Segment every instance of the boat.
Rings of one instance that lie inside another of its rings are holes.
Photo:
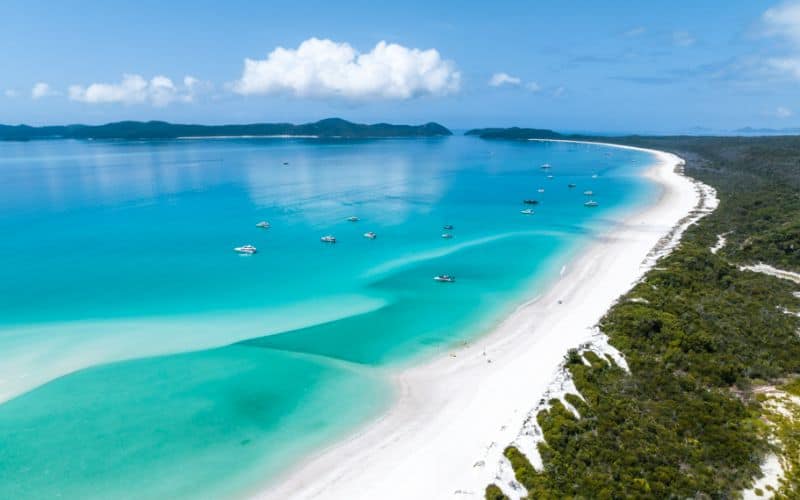
[[[453,235],[450,233],[444,233],[440,236],[445,239],[449,239],[453,238]]]
[[[596,207],[599,205],[598,202],[591,200],[590,200],[586,202],[585,201],[584,206],[589,207]]]
[[[330,235],[326,235],[320,238],[321,242],[328,243],[336,243],[336,239],[334,236]]]
[[[598,175],[597,174],[593,174],[592,177],[594,179],[598,178]]]
[[[544,188],[539,188],[537,191],[540,193],[544,193],[545,192]]]
[[[363,236],[365,238],[373,240],[377,238],[377,234],[371,231],[364,233]]]
[[[448,230],[453,230],[454,228],[454,226],[449,224],[447,224],[443,226],[443,229]]]
[[[542,169],[546,170],[551,168],[551,165],[549,163],[545,163],[541,165],[541,169]]]
[[[520,210],[521,215],[522,214],[529,215],[533,215],[534,213],[535,212],[531,209],[522,209],[524,210]]]
[[[283,164],[284,166],[288,166],[289,164],[289,162],[288,161],[284,161]]]
[[[351,222],[356,222],[360,220],[359,217],[355,216],[352,216],[347,218],[347,220]]]
[[[553,175],[547,175],[547,179],[553,179]]]
[[[587,196],[591,196],[593,195],[593,191],[589,190],[585,191],[582,193]]]
[[[239,247],[235,247],[234,250],[235,252],[247,255],[251,255],[256,253],[257,251],[256,247],[255,247],[251,245],[244,245]]]
[[[567,187],[571,189],[576,187],[576,184],[572,183],[569,183]]]
[[[526,199],[522,201],[524,202],[522,203],[532,205],[537,205],[539,202],[537,200],[533,199]]]
[[[256,227],[261,228],[268,228],[270,227],[270,223],[266,221],[261,221],[256,224]]]
[[[446,282],[450,283],[455,282],[455,277],[450,275],[442,274],[443,275],[438,275],[433,278],[435,281],[442,282]]]

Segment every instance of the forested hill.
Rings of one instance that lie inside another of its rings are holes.
[[[465,135],[477,136],[487,139],[570,139],[572,137],[558,133],[552,130],[546,129],[538,129],[528,128],[513,127],[509,128],[489,128],[473,129],[466,132]]]
[[[303,136],[325,138],[375,138],[448,136],[453,134],[442,125],[433,122],[422,125],[398,125],[385,123],[371,124],[359,124],[336,118],[331,118],[311,123],[297,125],[288,123],[263,123],[236,125],[207,125],[175,124],[158,121],[139,122],[135,121],[124,121],[95,126],[87,125],[45,126],[41,127],[0,125],[0,140],[67,139],[172,139],[188,137],[273,136]]]

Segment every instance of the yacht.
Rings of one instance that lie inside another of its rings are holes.
[[[571,189],[576,187],[576,184],[572,183],[569,183],[567,187]]]
[[[453,238],[453,235],[450,233],[444,233],[440,236],[445,239],[449,239]]]
[[[597,174],[593,174],[592,177],[594,179],[598,178],[598,175]]]
[[[359,217],[355,216],[352,216],[347,218],[347,220],[351,222],[356,222],[360,220]]]
[[[545,163],[541,165],[541,169],[542,169],[546,170],[551,168],[551,165],[549,163]]]
[[[585,201],[584,206],[589,207],[596,207],[599,205],[598,202],[591,200],[590,200],[586,202]]]
[[[553,179],[553,175],[547,175],[547,179]]]
[[[524,210],[520,210],[521,215],[522,214],[529,215],[533,215],[534,213],[535,212],[531,209],[522,209]]]
[[[582,193],[587,196],[591,196],[593,195],[593,191],[589,190],[585,191]]]
[[[544,193],[545,192],[544,188],[539,188],[537,191],[540,193]]]
[[[448,282],[450,283],[455,282],[455,277],[450,275],[444,274],[440,275],[438,275],[433,278],[435,281],[442,282]]]
[[[524,202],[522,203],[532,205],[537,205],[539,202],[537,200],[533,199],[526,199],[522,201]]]
[[[320,238],[321,242],[328,243],[336,243],[336,239],[334,236],[330,235],[326,235]]]
[[[261,221],[256,224],[256,227],[261,228],[268,228],[270,227],[270,223],[266,221]]]
[[[242,245],[244,246],[236,247],[235,246],[234,251],[238,253],[249,255],[255,254],[257,251],[256,247],[255,247],[251,245]]]
[[[449,224],[447,224],[443,226],[443,229],[448,230],[453,230],[454,228],[454,226]]]
[[[377,238],[377,234],[371,231],[364,233],[363,236],[365,238],[373,240]]]

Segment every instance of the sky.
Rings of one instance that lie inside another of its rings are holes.
[[[0,4],[0,123],[55,124],[80,123],[96,124],[127,119],[199,123],[306,122],[334,116],[360,122],[424,123],[432,120],[454,129],[491,126],[527,126],[567,131],[663,133],[731,130],[745,126],[779,128],[800,126],[800,0],[784,2],[741,0],[669,1],[432,1],[375,2],[346,0],[286,2],[142,0],[136,2],[3,0]]]

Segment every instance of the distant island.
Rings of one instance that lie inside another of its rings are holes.
[[[465,135],[472,136],[476,136],[487,139],[530,139],[534,138],[541,139],[564,139],[570,137],[563,134],[558,133],[552,130],[546,129],[523,128],[517,127],[511,127],[509,128],[487,128],[473,129],[466,132]]]
[[[208,125],[176,124],[159,121],[123,121],[94,126],[90,125],[45,126],[37,127],[25,125],[0,125],[0,140],[22,141],[40,139],[167,139],[213,137],[262,137],[291,136],[325,138],[377,138],[450,136],[452,132],[440,124],[431,122],[423,125],[399,125],[383,123],[373,124],[359,124],[336,118],[330,118],[311,123],[297,125],[288,123],[264,123],[233,125]]]

